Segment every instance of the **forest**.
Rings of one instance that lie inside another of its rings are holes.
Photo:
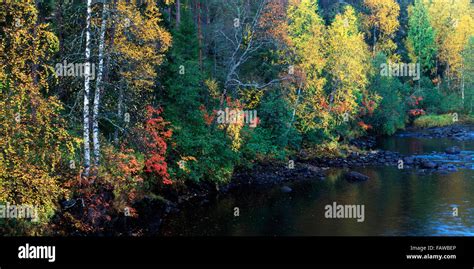
[[[152,210],[173,211],[183,200],[192,203],[192,197],[224,192],[232,186],[266,170],[278,169],[299,171],[311,163],[309,170],[321,172],[321,167],[332,167],[354,155],[371,154],[364,144],[379,137],[390,137],[402,131],[474,126],[474,3],[469,0],[172,0],[4,0],[0,2],[0,201],[2,209],[17,205],[33,205],[36,218],[8,218],[1,212],[0,235],[142,234],[127,232],[128,226],[147,222]],[[396,167],[410,162],[397,155],[386,162]],[[237,207],[229,205],[228,215],[235,216]],[[421,160],[419,166],[442,166]]]

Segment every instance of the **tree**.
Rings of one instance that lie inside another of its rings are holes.
[[[63,184],[69,179],[65,165],[74,154],[74,141],[66,130],[66,124],[61,116],[62,106],[57,97],[51,93],[48,82],[51,78],[52,68],[48,63],[49,59],[59,48],[58,38],[50,31],[49,25],[39,22],[37,9],[31,1],[2,3],[2,12],[0,12],[0,21],[5,22],[0,29],[0,173],[0,203],[8,203],[18,205],[32,205],[37,207],[39,224],[44,224],[54,213],[58,206],[57,201],[67,194],[67,190]],[[3,234],[10,224],[24,226],[35,226],[31,222],[20,219],[11,221],[1,219],[0,230]],[[35,229],[23,230],[18,227],[12,227],[13,234],[33,233]]]
[[[231,143],[223,130],[216,128],[214,111],[208,118],[206,123],[204,115],[208,115],[205,104],[211,108],[219,106],[218,100],[208,95],[208,91],[202,89],[203,82],[211,86],[213,91],[217,93],[217,81],[210,79],[204,81],[204,72],[200,70],[199,51],[199,39],[191,11],[190,1],[182,1],[181,16],[181,23],[173,32],[173,46],[163,67],[164,75],[163,91],[159,91],[159,97],[164,108],[164,116],[171,124],[173,131],[173,145],[169,150],[174,153],[169,156],[170,176],[176,179],[198,181],[208,180],[212,182],[227,181],[236,161],[235,157],[237,154],[230,149]],[[213,96],[218,98],[220,93]]]
[[[327,47],[328,59],[326,71],[329,77],[330,84],[329,109],[333,115],[341,121],[343,115],[356,115],[358,111],[359,103],[368,97],[366,90],[368,83],[368,75],[371,67],[368,47],[364,40],[364,36],[359,30],[357,17],[353,8],[348,5],[343,14],[338,14],[328,30]]]
[[[102,11],[102,16],[100,32],[99,45],[98,59],[99,63],[98,70],[98,75],[96,81],[94,97],[93,106],[92,122],[93,140],[94,164],[97,168],[99,166],[100,158],[100,151],[99,128],[100,99],[103,89],[104,89],[102,81],[104,72],[105,44],[105,35],[107,26],[108,6],[107,2],[108,1],[104,0]]]
[[[324,92],[325,79],[322,76],[322,71],[326,64],[325,52],[324,51],[325,28],[322,20],[317,13],[317,3],[313,0],[296,0],[290,1],[288,9],[288,40],[287,49],[291,52],[289,61],[288,62],[293,76],[288,84],[290,101],[294,106],[293,115],[298,117],[301,130],[306,131],[317,128],[328,129],[328,120],[327,97]]]
[[[109,81],[119,91],[118,96],[115,93],[108,96],[115,100],[116,112],[115,119],[103,118],[114,124],[115,129],[114,140],[117,145],[119,141],[119,130],[123,131],[126,126],[132,124],[125,121],[125,112],[132,118],[135,113],[137,119],[139,115],[143,115],[143,108],[147,105],[151,104],[150,99],[145,97],[153,91],[155,80],[157,77],[156,67],[163,63],[165,54],[171,45],[172,39],[170,34],[161,24],[162,20],[160,11],[154,2],[148,1],[143,2],[134,0],[130,1],[118,0],[115,11],[112,15],[111,21],[116,22],[114,25],[115,32],[113,45],[108,50],[113,60],[109,67],[114,74],[113,80]]]
[[[419,63],[423,72],[431,72],[435,65],[436,54],[437,52],[435,41],[435,31],[431,25],[430,21],[430,17],[426,7],[422,0],[415,0],[414,5],[410,6],[409,11],[408,34],[406,44],[408,51],[409,57],[413,63]]]
[[[388,135],[394,134],[397,130],[405,127],[406,118],[406,109],[405,100],[409,93],[409,89],[408,85],[404,84],[397,78],[389,76],[382,76],[380,72],[376,72],[371,77],[369,91],[374,95],[380,96],[381,99],[376,110],[368,118],[368,123],[374,127],[375,132]],[[387,57],[380,52],[373,61],[375,67],[379,66],[387,62]]]
[[[372,45],[373,51],[373,57],[375,57],[378,52],[382,52],[387,55],[392,56],[397,47],[396,43],[393,40],[399,27],[399,22],[398,18],[400,13],[400,5],[394,0],[364,0],[364,5],[368,8],[370,13],[366,17],[366,23],[368,27],[367,32],[373,39]]]
[[[230,90],[229,96],[237,96],[237,88],[255,88],[261,90],[279,81],[279,79],[273,79],[269,81],[250,81],[242,77],[241,70],[244,65],[259,51],[265,47],[266,41],[263,35],[260,34],[260,20],[265,6],[268,0],[259,0],[254,3],[242,0],[236,0],[225,3],[222,21],[222,25],[216,30],[219,34],[221,47],[220,49],[222,61],[224,88],[222,95],[221,102],[223,104],[227,95],[227,91]]]
[[[472,33],[472,24],[474,8],[470,0],[459,0],[455,1],[445,0],[440,0],[434,1],[422,0],[428,10],[431,24],[436,33],[436,40],[438,59],[439,65],[444,65],[445,69],[445,78],[447,79],[449,87],[453,78],[460,80],[460,73],[461,51],[466,44],[467,46],[468,36],[466,39],[466,32]],[[436,70],[440,72],[441,70]]]
[[[90,158],[90,110],[89,106],[90,100],[89,101],[90,91],[91,69],[91,65],[90,58],[91,50],[90,37],[91,33],[90,26],[91,22],[92,10],[91,6],[92,4],[91,0],[87,0],[87,7],[86,30],[85,53],[86,63],[84,73],[84,88],[83,111],[83,140],[84,146],[84,174],[87,178],[89,175],[91,161]]]
[[[474,96],[474,37],[471,37],[468,44],[463,52],[463,67],[462,72],[463,84],[467,89],[465,95],[468,102],[464,103],[469,106],[465,107],[469,113],[473,114]]]
[[[449,72],[448,76],[452,76],[459,79],[459,83],[458,84],[461,92],[461,96],[463,103],[465,98],[465,93],[464,72],[465,64],[464,60],[463,53],[465,54],[465,50],[469,43],[470,38],[474,36],[474,19],[468,15],[464,15],[454,27],[451,37],[445,41],[445,46],[446,52],[444,57],[449,67]]]

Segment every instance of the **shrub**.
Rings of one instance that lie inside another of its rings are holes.
[[[416,127],[422,128],[437,127],[446,126],[450,125],[454,123],[452,114],[444,114],[442,115],[429,115],[421,116],[418,118],[414,120],[413,125]]]

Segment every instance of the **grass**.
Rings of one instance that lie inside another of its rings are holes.
[[[451,125],[455,123],[454,119],[452,114],[445,114],[441,115],[427,115],[421,116],[414,120],[413,125],[416,127],[420,128],[439,127]]]

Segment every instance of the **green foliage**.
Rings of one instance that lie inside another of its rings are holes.
[[[424,72],[429,72],[435,65],[436,56],[437,50],[435,40],[435,31],[431,25],[428,11],[422,0],[415,0],[414,5],[409,8],[408,35],[406,44],[409,52],[409,56],[412,62],[420,63]]]
[[[290,125],[292,115],[292,111],[286,99],[280,98],[280,95],[274,92],[270,92],[264,96],[257,110],[260,122],[254,130],[250,129],[250,137],[242,149],[244,159],[252,160],[259,156],[260,160],[262,157],[269,158],[284,159],[287,153],[286,148],[299,148],[301,141],[301,136],[294,127]]]
[[[171,122],[174,142],[170,150],[170,174],[172,178],[184,180],[201,181],[206,180],[218,182],[224,182],[229,180],[235,166],[238,162],[237,158],[239,154],[231,150],[229,146],[230,142],[223,131],[218,129],[212,124],[206,125],[201,105],[206,100],[203,98],[202,83],[204,77],[199,65],[199,45],[190,8],[183,5],[182,19],[178,29],[173,33],[174,38],[173,45],[167,62],[164,67],[166,78],[163,102],[165,110],[164,115],[165,119]]]
[[[442,114],[457,111],[462,111],[462,101],[461,97],[459,93],[443,89],[443,87],[436,87],[428,77],[422,75],[420,83],[420,86],[415,86],[416,92],[412,95],[422,97],[422,101],[420,103],[421,108],[429,114]]]
[[[390,77],[381,75],[380,72],[376,72],[374,76],[372,77],[370,85],[370,92],[371,92],[380,96],[381,100],[378,107],[368,121],[378,133],[390,135],[394,133],[399,129],[404,128],[407,118],[405,101],[409,91],[409,86],[404,84],[397,78]],[[387,59],[384,54],[379,54],[374,60],[374,66],[377,67],[384,63],[386,63]]]
[[[413,124],[416,127],[422,128],[437,127],[452,125],[455,121],[453,121],[453,115],[451,114],[445,114],[441,115],[427,115],[421,116],[416,119],[415,120]]]
[[[463,77],[465,85],[464,84],[465,93],[465,97],[464,108],[466,112],[471,114],[474,112],[473,107],[474,109],[474,37],[471,37],[468,45],[465,49],[463,53],[464,68],[463,73]]]

